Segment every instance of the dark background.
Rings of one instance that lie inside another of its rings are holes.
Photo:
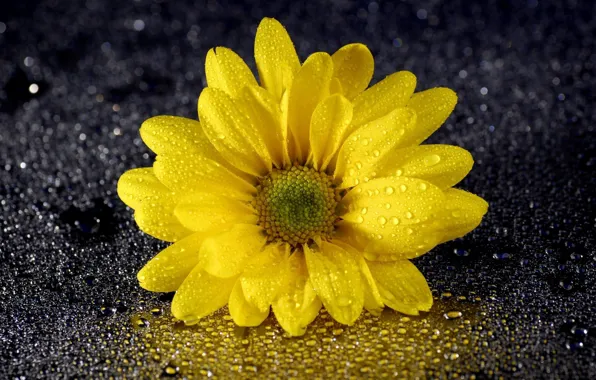
[[[267,375],[309,377],[309,371],[339,376],[456,375],[585,378],[596,377],[595,200],[595,128],[596,2],[590,1],[387,1],[246,1],[48,1],[1,2],[0,20],[0,377],[143,376]],[[491,207],[481,226],[461,241],[446,243],[415,262],[427,278],[436,298],[435,307],[422,321],[402,322],[394,313],[381,320],[362,318],[353,327],[330,324],[323,314],[303,339],[285,339],[272,318],[260,329],[234,329],[223,311],[192,331],[157,319],[167,318],[170,295],[153,295],[138,288],[135,272],[165,244],[141,233],[115,191],[117,179],[128,168],[152,165],[153,156],[141,141],[137,130],[144,119],[156,114],[171,114],[196,118],[196,101],[204,83],[203,62],[208,49],[219,44],[235,49],[254,69],[253,40],[257,24],[263,16],[277,17],[287,28],[302,60],[316,50],[332,52],[347,42],[367,43],[376,59],[374,82],[397,70],[409,70],[418,76],[418,90],[445,85],[457,91],[460,101],[452,116],[430,141],[460,145],[473,153],[477,164],[460,186],[487,198]],[[403,343],[395,329],[402,323],[426,323],[440,333],[441,345],[418,335]],[[464,310],[463,327],[444,325],[443,310]],[[429,351],[438,358],[417,373],[416,356]],[[175,334],[147,346],[159,327]],[[166,351],[166,340],[185,344]],[[194,353],[181,354],[192,345]]]

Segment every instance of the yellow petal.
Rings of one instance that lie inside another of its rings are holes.
[[[310,55],[296,75],[289,91],[287,125],[292,134],[296,148],[296,152],[297,156],[300,161],[306,160],[309,152],[309,142],[311,119],[313,113],[319,102],[330,94],[329,88],[333,73],[333,65],[331,57],[326,53],[319,52]]]
[[[334,176],[343,179],[340,187],[345,188],[352,187],[378,176],[383,167],[389,165],[393,160],[400,159],[394,153],[401,145],[403,135],[416,126],[416,115],[412,110],[405,108],[399,108],[378,119],[374,120],[359,128],[347,137],[345,142],[341,148],[338,156]]]
[[[354,44],[345,45],[332,55],[334,70],[334,77],[340,80],[344,96],[348,99],[352,100],[363,91],[366,89],[373,75],[374,69],[374,60],[372,55],[368,48],[364,45],[359,43],[352,43]]]
[[[352,105],[346,98],[341,95],[332,95],[321,102],[316,108],[312,116],[310,128],[310,140],[313,157],[313,168],[324,171],[341,145],[345,138],[345,134],[350,124],[352,117]]]
[[[250,69],[242,59],[234,52],[230,49],[223,47],[219,47],[209,51],[206,58],[205,67],[205,73],[208,86],[211,87],[221,89],[231,96],[236,97],[244,86],[258,85]]]
[[[249,302],[245,298],[240,281],[236,281],[231,293],[228,304],[229,311],[236,325],[241,326],[258,326],[266,319],[269,314],[269,309],[262,311],[257,308]]]
[[[173,213],[176,204],[174,198],[174,194],[155,177],[152,168],[140,168],[127,171],[121,176],[118,182],[117,189],[118,194],[122,201],[135,210],[135,220],[142,231],[159,239],[172,242],[180,239],[191,234],[191,231],[182,226]]]
[[[402,71],[390,75],[356,97],[353,102],[354,106],[354,116],[352,124],[356,127],[362,125],[385,115],[394,109],[405,106],[412,95],[416,86],[416,77],[411,73],[406,71]]]
[[[442,242],[451,240],[463,236],[477,227],[488,210],[488,203],[483,199],[471,193],[458,189],[451,188],[444,191],[446,199],[444,210],[441,212],[444,226],[444,234]]]
[[[293,44],[286,30],[277,20],[270,18],[264,18],[259,25],[256,33],[254,49],[255,59],[260,79],[261,85],[269,91],[279,101],[282,95],[292,82],[294,75],[300,68],[300,63]]]
[[[441,209],[445,198],[442,191],[434,185],[422,180],[402,177],[376,179],[355,187],[341,200],[348,213],[342,216],[343,221],[339,223],[338,237],[363,252],[365,257],[370,260],[377,260],[381,257],[388,257],[394,260],[413,257],[423,254],[435,246],[440,240],[442,235],[438,228],[441,220],[434,215]]]
[[[258,254],[266,243],[266,237],[263,232],[262,228],[256,225],[242,224],[236,224],[229,230],[208,238],[203,243],[200,250],[201,264],[205,271],[215,276],[225,278],[235,276],[241,272],[244,264],[249,257]]]
[[[432,294],[424,277],[413,263],[407,260],[400,260],[392,262],[367,262],[369,268],[376,283],[384,303],[393,309],[402,313],[410,315],[418,315],[420,311],[429,311],[432,306],[433,302]]]
[[[216,193],[225,196],[241,200],[251,200],[256,193],[256,189],[253,185],[230,170],[218,162],[200,155],[158,155],[153,166],[154,173],[159,180],[170,189],[179,194],[186,194],[199,191]]]
[[[170,190],[159,181],[155,176],[152,168],[137,168],[126,171],[119,179],[117,185],[117,193],[121,200],[128,206],[134,209],[140,208],[143,205],[147,205],[156,202],[160,202],[161,199],[165,199],[170,200],[171,196]]]
[[[279,104],[273,96],[269,92],[262,88],[257,86],[248,86],[243,89],[240,95],[242,111],[247,114],[252,122],[251,127],[256,129],[262,137],[271,158],[278,168],[291,164],[288,153],[288,137],[286,124],[281,122],[281,112]]]
[[[196,266],[191,272],[179,288],[174,297],[171,308],[173,316],[189,325],[197,323],[199,319],[210,314],[226,305],[233,287],[237,278],[219,278],[211,275],[204,271],[200,266]]]
[[[280,274],[288,263],[288,259],[290,255],[290,249],[289,245],[281,246],[270,244],[264,248],[262,252],[257,253],[246,262],[245,270],[239,280],[241,282],[243,291],[247,301],[263,312],[269,308],[281,288],[283,282],[283,278]]]
[[[252,121],[239,108],[237,103],[223,91],[212,88],[205,88],[200,95],[198,103],[199,116],[205,133],[209,140],[226,160],[242,171],[257,176],[263,176],[271,170],[271,159],[264,142],[258,131],[252,128]]]
[[[201,125],[198,121],[186,118],[173,116],[156,116],[145,121],[140,128],[140,134],[145,144],[154,152],[159,155],[163,154],[186,155],[201,155],[212,159],[216,161],[221,161],[221,157],[214,147],[209,141],[203,132]]]
[[[393,176],[401,176],[412,177],[422,179],[432,183],[442,189],[448,188],[458,183],[468,174],[472,167],[474,162],[470,153],[466,150],[456,146],[446,145],[422,145],[396,150],[393,154],[394,160],[386,159],[379,165],[377,173],[378,177]]]
[[[192,193],[182,198],[176,206],[174,213],[183,226],[193,231],[197,231],[204,232],[224,227],[228,225],[243,223],[250,224],[256,224],[258,219],[253,208],[247,203],[214,193],[200,192],[202,193]]]
[[[412,108],[417,113],[417,125],[414,133],[407,136],[407,139],[410,145],[415,145],[421,143],[442,125],[452,112],[457,102],[457,95],[451,90],[447,88],[434,88],[414,94],[408,102],[407,107]]]
[[[155,292],[171,292],[177,290],[188,275],[199,262],[199,249],[206,235],[199,233],[195,233],[171,245],[159,253],[152,259],[138,272],[137,277],[141,287],[147,290]]]
[[[378,316],[382,313],[384,306],[381,296],[363,255],[350,245],[336,239],[332,243],[353,254],[357,261],[360,270],[364,299],[363,307],[373,315]]]
[[[356,258],[353,254],[336,245],[322,241],[318,247],[309,248],[306,244],[303,246],[310,280],[318,296],[329,313],[335,320],[343,324],[349,325],[353,324],[360,314],[362,310],[364,299],[359,270]]]
[[[293,336],[299,336],[304,335],[306,328],[316,317],[322,305],[313,288],[309,280],[303,253],[298,251],[289,256],[288,264],[279,272],[284,282],[280,291],[272,305],[272,309],[277,320],[284,330]]]
[[[182,225],[173,213],[175,206],[175,202],[167,203],[156,203],[139,208],[135,210],[134,218],[137,224],[142,231],[158,239],[170,242],[174,242],[192,234],[193,232]]]

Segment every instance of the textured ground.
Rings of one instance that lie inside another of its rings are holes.
[[[467,1],[283,1],[241,4],[229,1],[47,1],[2,2],[0,6],[0,219],[0,377],[217,376],[275,377],[420,376],[596,378],[596,328],[595,147],[596,7],[592,1]],[[114,191],[119,175],[129,168],[150,165],[153,158],[137,134],[141,121],[155,114],[171,114],[196,117],[196,100],[204,84],[203,61],[209,47],[228,45],[252,63],[253,34],[262,16],[275,16],[287,26],[302,59],[318,49],[332,52],[343,44],[356,41],[367,43],[376,58],[375,81],[396,70],[409,69],[418,76],[418,90],[440,85],[454,88],[461,99],[453,115],[431,141],[457,144],[473,152],[477,165],[461,186],[486,198],[492,206],[481,227],[465,239],[440,246],[416,261],[437,297],[431,313],[412,319],[387,311],[379,319],[364,314],[352,328],[339,325],[323,312],[303,339],[287,338],[272,318],[255,330],[234,327],[225,309],[191,329],[172,322],[168,313],[171,295],[157,296],[138,288],[134,273],[164,245],[140,232]]]

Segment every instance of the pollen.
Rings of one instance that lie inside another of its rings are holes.
[[[337,206],[340,199],[340,192],[329,175],[304,166],[294,166],[287,170],[275,169],[267,176],[262,178],[258,186],[258,191],[253,201],[253,205],[258,214],[258,224],[264,228],[270,242],[276,241],[288,243],[295,247],[308,242],[318,237],[329,240],[334,230],[334,225],[337,219]]]

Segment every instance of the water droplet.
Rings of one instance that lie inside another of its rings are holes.
[[[412,213],[408,211],[407,213],[406,211],[406,217],[409,219],[413,218],[413,214]]]
[[[434,154],[424,158],[424,163],[428,166],[433,166],[439,163],[441,159],[439,155]]]
[[[469,251],[459,248],[457,248],[453,250],[454,254],[461,257],[465,257],[469,256]]]
[[[385,193],[388,195],[390,195],[394,193],[394,188],[390,186],[385,188]]]
[[[396,172],[396,176],[398,176],[398,177],[402,175],[403,173],[404,172],[400,169],[399,168]]]
[[[419,188],[421,191],[425,191],[427,188],[427,184],[423,183],[421,183],[419,184]]]
[[[462,315],[463,315],[461,311],[450,311],[444,314],[444,316],[445,318],[450,320],[452,319],[456,319],[462,317]]]
[[[372,152],[374,157],[378,157],[380,156],[380,152],[379,150],[375,150]]]
[[[390,203],[386,203],[385,206],[386,209],[390,209],[391,208],[391,204]]]
[[[380,223],[378,224],[385,225],[387,223],[387,219],[385,217],[381,216],[376,220]]]
[[[499,253],[497,253],[493,254],[493,258],[499,260],[506,260],[510,258],[510,257],[509,253],[503,252]]]
[[[401,192],[405,192],[407,190],[407,186],[405,184],[401,184],[403,185],[400,185],[400,188]]]
[[[392,216],[391,221],[393,225],[397,225],[401,222],[400,221],[397,217],[393,217]]]
[[[367,213],[368,209],[369,208],[363,207],[361,210],[361,214],[364,215]]]
[[[360,214],[357,218],[357,223],[359,223],[359,224],[364,222],[364,219]]]

